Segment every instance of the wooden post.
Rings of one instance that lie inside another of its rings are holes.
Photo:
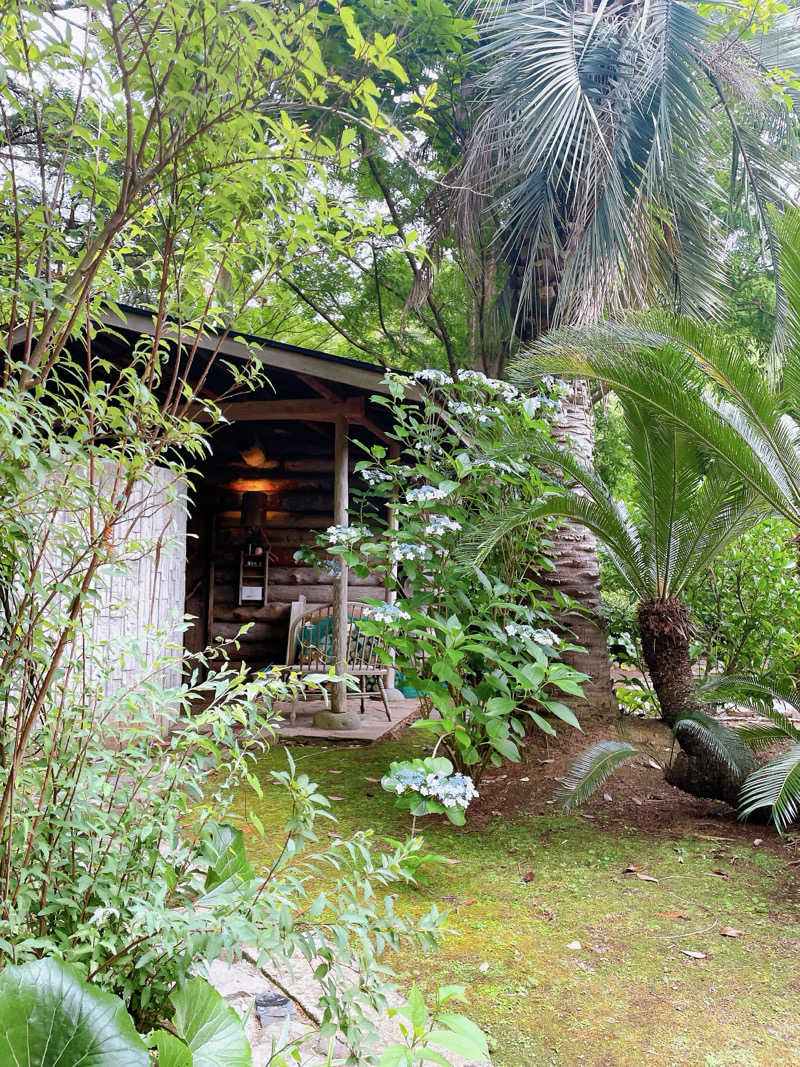
[[[343,415],[337,415],[335,425],[334,462],[334,525],[348,526],[349,485],[347,421]],[[338,675],[346,671],[347,604],[348,596],[348,568],[342,560],[340,571],[334,582],[333,595],[333,620],[332,649]],[[338,714],[347,714],[347,691],[344,683],[334,683],[332,694],[332,709]]]
[[[391,649],[392,655],[392,664],[389,669],[386,678],[385,685],[388,699],[393,700],[404,699],[404,695],[396,686],[396,671],[394,663],[394,653]],[[391,565],[390,580],[386,588],[386,599],[388,604],[394,604],[396,600],[396,583],[398,571],[398,565],[396,561]],[[394,531],[398,529],[397,509],[390,504],[387,509],[388,528]],[[390,458],[395,459],[399,456],[401,446],[396,442],[392,441],[389,446],[389,452]]]
[[[349,458],[348,437],[348,423],[345,415],[338,414],[335,421],[334,456],[334,525],[348,526],[348,462]],[[332,650],[337,674],[346,673],[347,631],[348,569],[343,560],[340,572],[333,582],[332,635]],[[347,688],[344,682],[333,683],[331,697],[331,710],[318,711],[314,717],[314,726],[323,729],[356,729],[360,724],[359,712],[349,712],[347,704]]]

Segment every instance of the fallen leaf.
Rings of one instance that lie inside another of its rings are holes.
[[[643,866],[629,865],[623,870],[622,874],[623,873],[633,873],[638,872],[643,870]]]
[[[721,936],[736,938],[742,937],[745,932],[726,925],[725,927],[721,928],[719,932]]]
[[[603,799],[608,802],[611,802],[613,799],[612,795],[608,793],[603,793]]]
[[[494,816],[501,816],[502,812],[498,810],[493,809],[492,811],[491,809],[491,815]]]
[[[530,780],[530,778],[526,776],[519,778],[520,782],[529,782]]]
[[[329,768],[328,773],[333,774],[339,774],[343,773],[341,769],[337,770],[338,769],[330,769]]]
[[[647,762],[649,766],[655,769],[661,770],[661,765],[654,760],[649,758]]]
[[[643,805],[643,801],[639,798],[635,796],[632,796],[631,799],[637,806],[641,806]]]
[[[522,877],[522,881],[527,884],[533,881],[535,877],[534,872],[528,870]]]
[[[726,878],[726,879],[730,877],[729,873],[721,869],[714,869],[711,873],[721,877]]]
[[[762,844],[763,843],[763,839],[759,838],[757,838],[753,840],[753,844],[754,846],[758,846]]]
[[[650,875],[645,873],[635,872],[637,879],[642,880],[647,882],[658,883],[658,879]]]
[[[659,917],[670,919],[677,919],[684,920],[688,921],[691,917],[681,912],[671,911],[662,913],[657,913]]]
[[[376,795],[372,792],[368,791],[365,792],[366,797],[368,797],[372,798]]]
[[[698,960],[706,959],[708,955],[707,953],[691,950],[685,949],[681,949],[680,952],[686,956],[693,959]]]
[[[580,941],[575,940],[567,944],[566,948],[570,950],[579,951],[582,947]]]
[[[467,907],[465,906],[470,906],[476,903],[476,898],[472,898],[467,900],[461,901],[457,906],[461,907],[462,906]]]
[[[538,760],[538,763],[542,765],[547,764],[551,764],[555,761],[553,760],[555,759],[552,758],[548,759]]]
[[[488,972],[490,964],[484,961],[480,964],[478,968],[480,972],[484,974]]]
[[[379,783],[380,779],[372,777],[365,777],[365,781],[372,783]]]
[[[579,813],[579,815],[585,819],[590,820],[595,820],[596,817],[592,815],[584,813]]]
[[[342,801],[346,798],[340,796],[328,795],[328,799],[332,801]]]

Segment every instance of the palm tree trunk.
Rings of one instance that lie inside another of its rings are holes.
[[[678,597],[641,601],[637,613],[644,658],[660,705],[662,720],[672,729],[680,717],[696,706],[693,696],[694,685],[689,646],[691,627],[688,608]],[[736,773],[697,737],[680,730],[676,739],[682,749],[666,769],[665,778],[668,783],[694,796],[721,800],[736,808],[743,776]]]
[[[600,569],[595,536],[584,527],[571,523],[562,523],[554,536],[556,571],[552,577],[545,577],[544,581],[577,604],[581,610],[566,608],[559,613],[564,626],[575,633],[577,643],[585,647],[586,653],[566,653],[562,658],[590,676],[584,686],[585,700],[578,706],[588,708],[602,716],[614,717],[619,713],[611,682],[611,671],[606,630],[600,614]],[[592,463],[594,434],[591,393],[587,381],[570,382],[570,393],[562,402],[562,419],[554,428],[554,435],[559,443],[588,463]]]

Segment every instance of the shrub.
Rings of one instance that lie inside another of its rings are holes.
[[[695,653],[702,660],[704,672],[720,671],[726,674],[758,674],[780,688],[793,687],[800,671],[800,576],[798,569],[798,545],[792,540],[793,527],[782,519],[765,520],[727,548],[686,591],[695,629]]]
[[[559,699],[560,694],[580,694],[584,675],[558,660],[565,645],[549,628],[553,623],[551,604],[535,576],[550,568],[548,527],[533,523],[500,541],[481,568],[463,552],[464,539],[479,525],[511,504],[538,499],[551,488],[526,458],[502,459],[503,434],[511,425],[532,435],[549,433],[549,422],[559,406],[558,387],[551,381],[549,394],[526,399],[507,383],[493,381],[478,372],[464,371],[457,383],[438,371],[420,371],[410,380],[389,376],[392,397],[381,399],[392,411],[397,448],[376,447],[355,467],[364,485],[359,523],[347,528],[331,527],[322,543],[325,554],[343,559],[357,577],[382,572],[397,601],[373,606],[372,619],[358,623],[364,633],[380,636],[391,649],[406,684],[421,697],[429,714],[414,725],[430,735],[459,773],[471,775],[477,785],[486,766],[519,759],[519,745],[527,730],[535,727],[553,735],[551,716],[578,727],[573,712]],[[395,518],[388,524],[375,503],[391,504]]]
[[[158,469],[169,474],[177,488],[189,472],[186,459],[204,448],[200,427],[162,414],[131,369],[111,393],[65,394],[57,406],[49,395],[0,388],[0,796],[0,880],[4,889],[0,923],[1,962],[21,965],[50,955],[74,967],[100,991],[118,996],[142,1030],[174,1015],[175,997],[205,961],[253,948],[262,964],[280,966],[297,952],[313,965],[322,990],[319,1011],[324,1035],[340,1035],[355,1055],[370,1062],[371,1010],[385,1011],[392,974],[381,954],[408,944],[435,947],[443,920],[435,907],[414,921],[396,914],[387,887],[406,878],[420,846],[414,841],[380,852],[366,832],[318,846],[318,820],[329,817],[329,804],[313,782],[290,766],[271,780],[291,794],[293,814],[265,874],[256,874],[246,860],[243,831],[264,834],[254,812],[238,826],[229,807],[234,788],[262,789],[251,765],[271,737],[274,701],[288,694],[284,683],[268,675],[249,677],[245,667],[234,669],[216,645],[213,670],[207,653],[187,660],[185,676],[168,685],[163,671],[180,649],[180,634],[149,633],[146,641],[119,640],[112,649],[97,636],[103,574],[123,575],[132,559],[155,548],[125,537],[139,511],[157,506],[149,489]],[[123,685],[115,673],[121,661],[133,666],[133,680]]]

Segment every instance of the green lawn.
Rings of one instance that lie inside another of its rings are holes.
[[[651,1065],[727,1067],[800,1063],[800,905],[793,889],[799,868],[791,866],[792,849],[775,849],[773,831],[727,824],[684,826],[681,835],[638,830],[618,822],[522,813],[512,816],[486,816],[460,830],[429,819],[423,826],[429,848],[458,860],[458,865],[434,868],[425,889],[401,888],[400,903],[421,911],[435,901],[450,906],[450,933],[438,955],[392,961],[398,973],[426,989],[452,981],[467,986],[472,1016],[488,1031],[497,1067],[529,1065]],[[372,779],[380,778],[390,760],[410,753],[413,738],[357,749],[303,747],[292,750],[298,765],[333,796],[341,833],[372,826],[376,835],[401,837],[409,823]],[[265,782],[268,769],[286,765],[279,748],[258,764],[266,795],[256,808],[268,831],[278,831],[286,811],[283,794]],[[247,842],[256,863],[267,860],[265,846],[254,833]],[[623,870],[631,864],[659,881],[647,881]],[[739,938],[720,935],[725,926],[743,932]],[[682,949],[708,954],[702,961],[682,954]],[[758,848],[751,841],[760,836],[767,842]]]

